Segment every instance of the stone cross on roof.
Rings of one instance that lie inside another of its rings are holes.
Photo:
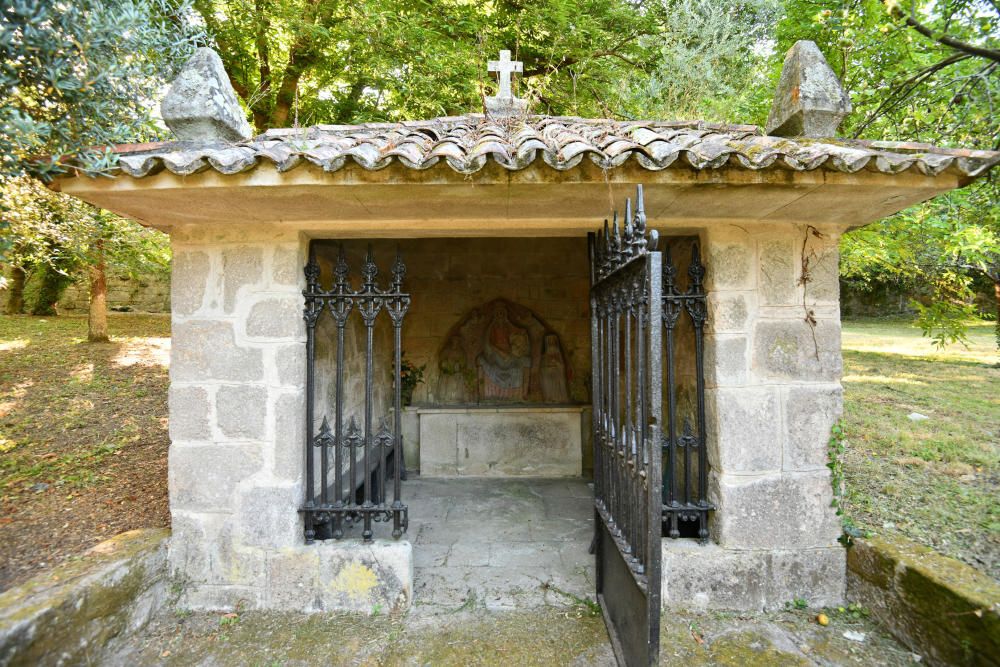
[[[514,97],[511,88],[511,77],[514,72],[523,72],[523,62],[511,60],[511,51],[502,49],[498,61],[488,61],[488,71],[498,73],[499,87],[498,96],[485,98],[487,113],[496,116],[508,116],[525,110],[527,106],[526,100]]]

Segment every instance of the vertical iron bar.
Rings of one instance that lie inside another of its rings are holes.
[[[635,546],[635,514],[634,489],[635,475],[634,458],[631,451],[633,442],[632,423],[632,324],[633,296],[632,291],[628,285],[624,292],[625,297],[624,322],[624,356],[625,364],[624,387],[624,411],[623,424],[624,446],[624,462],[628,489],[628,500],[626,504],[625,520],[626,528],[626,539],[631,548]],[[633,558],[637,555],[633,550]]]
[[[364,458],[365,477],[364,482],[364,496],[363,507],[369,510],[372,506],[371,474],[371,452],[373,444],[373,426],[372,422],[373,410],[373,382],[374,320],[366,320],[366,354],[365,377]],[[365,541],[371,540],[373,534],[371,513],[366,511],[363,515],[364,521],[362,536]]]
[[[342,508],[344,504],[343,499],[342,461],[344,445],[343,417],[344,351],[346,318],[339,318],[337,324],[336,384],[335,415],[336,420],[335,427],[334,484],[335,488],[334,507],[338,509]],[[339,512],[335,512],[333,518],[333,538],[340,539],[343,535],[343,515]],[[335,307],[342,307],[341,301],[342,297],[335,297]],[[351,458],[353,465],[353,452]]]
[[[394,405],[394,433],[393,456],[394,462],[393,515],[393,536],[397,538],[401,536],[401,494],[402,460],[403,454],[402,450],[401,413],[401,338],[402,317],[399,322],[394,324],[394,376],[395,380]]]
[[[655,460],[651,457],[646,472],[646,490],[645,505],[647,513],[647,536],[644,555],[648,594],[647,605],[647,616],[650,633],[650,654],[654,662],[658,661],[659,651],[661,593],[661,547],[660,538],[662,510],[661,456]],[[662,349],[662,258],[660,252],[650,252],[647,256],[647,282],[650,307],[648,345],[650,350],[651,362],[648,387],[652,409],[651,420],[651,438],[654,443],[659,443],[662,420],[662,368],[657,357]]]
[[[314,520],[312,510],[315,506],[313,483],[314,468],[313,459],[314,427],[314,397],[315,337],[315,327],[318,317],[315,312],[316,295],[319,270],[315,257],[315,249],[310,241],[305,275],[307,283],[305,301],[304,318],[307,326],[306,357],[306,406],[305,477],[305,498],[304,535],[306,544],[312,543],[315,537]]]

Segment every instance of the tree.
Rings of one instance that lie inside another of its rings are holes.
[[[786,3],[786,13],[776,32],[779,54],[799,38],[817,41],[851,95],[855,110],[844,126],[845,135],[871,139],[922,141],[939,145],[991,149],[1000,148],[1000,125],[996,121],[994,97],[1000,82],[1000,50],[1000,10],[995,3],[975,0],[949,0],[945,2],[879,2],[875,0],[851,0],[837,4],[794,0]],[[845,236],[842,245],[842,275],[862,286],[880,281],[895,281],[916,287],[927,296],[923,302],[915,303],[921,328],[939,345],[964,340],[965,322],[972,313],[973,277],[986,276],[994,286],[997,314],[1000,319],[1000,231],[997,220],[998,185],[994,177],[986,177],[964,190],[952,192]],[[781,68],[776,56],[771,75],[776,79]]]
[[[17,176],[27,172],[44,179],[71,168],[89,174],[101,173],[113,165],[114,157],[107,145],[147,140],[159,135],[150,110],[159,90],[202,38],[186,0],[74,0],[70,3],[47,0],[9,0],[4,3],[3,21],[0,25],[0,96],[6,103],[0,107],[0,174]]]
[[[726,122],[746,122],[750,119],[765,116],[770,99],[760,93],[768,90],[767,46],[781,9],[779,0],[663,0],[660,5],[657,33],[642,38],[642,44],[657,53],[651,73],[633,72],[624,105],[633,116],[681,119],[699,119]]]
[[[0,194],[9,206],[7,238],[12,246],[5,259],[10,266],[13,278],[8,285],[7,314],[23,313],[24,301],[23,287],[28,278],[39,284],[30,312],[36,315],[51,315],[62,291],[83,268],[88,276],[91,297],[88,339],[94,341],[107,340],[106,295],[107,272],[135,277],[168,271],[170,254],[168,239],[160,232],[142,227],[137,223],[47,189],[38,180],[26,176],[15,179],[7,179],[0,183]],[[18,281],[22,290],[16,290]]]
[[[74,267],[68,263],[96,261],[90,338],[106,339],[106,328],[101,332],[102,282],[95,277],[103,273],[100,244],[76,246],[82,228],[101,228],[106,216],[79,203],[62,203],[20,179],[29,174],[45,181],[68,169],[94,177],[115,166],[111,144],[157,139],[162,133],[152,114],[159,91],[204,35],[188,0],[75,0],[66,3],[47,0],[9,0],[4,3],[0,34],[0,143],[0,173],[6,189],[15,188],[21,195],[16,202],[6,196],[0,203],[0,226],[11,232],[0,236],[0,254],[12,267],[7,311],[19,312],[23,307],[23,291],[28,269],[33,267],[46,276],[32,312],[48,314]]]
[[[639,12],[626,0],[541,0],[534,2],[503,0],[493,3],[470,3],[459,0],[363,0],[349,4],[333,0],[254,0],[194,0],[216,45],[235,90],[250,110],[257,130],[294,124],[341,123],[459,114],[482,108],[487,62],[500,48],[509,48],[525,63],[521,95],[531,95],[543,111],[553,113],[593,113],[621,80],[623,72],[650,65],[650,50],[639,45],[638,38],[655,30],[652,14]]]

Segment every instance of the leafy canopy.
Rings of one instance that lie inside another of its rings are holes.
[[[0,130],[0,175],[17,176],[28,172],[45,180],[70,167],[69,158],[75,156],[72,166],[87,173],[100,173],[113,165],[113,155],[104,147],[110,144],[149,140],[160,134],[151,116],[159,90],[201,38],[201,29],[194,23],[188,0],[4,0],[0,28]]]

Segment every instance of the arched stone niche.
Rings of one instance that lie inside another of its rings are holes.
[[[560,338],[539,316],[525,306],[499,298],[474,308],[451,328],[438,355],[439,376],[437,381],[436,396],[441,403],[449,405],[504,404],[565,404],[569,402],[569,369]]]

